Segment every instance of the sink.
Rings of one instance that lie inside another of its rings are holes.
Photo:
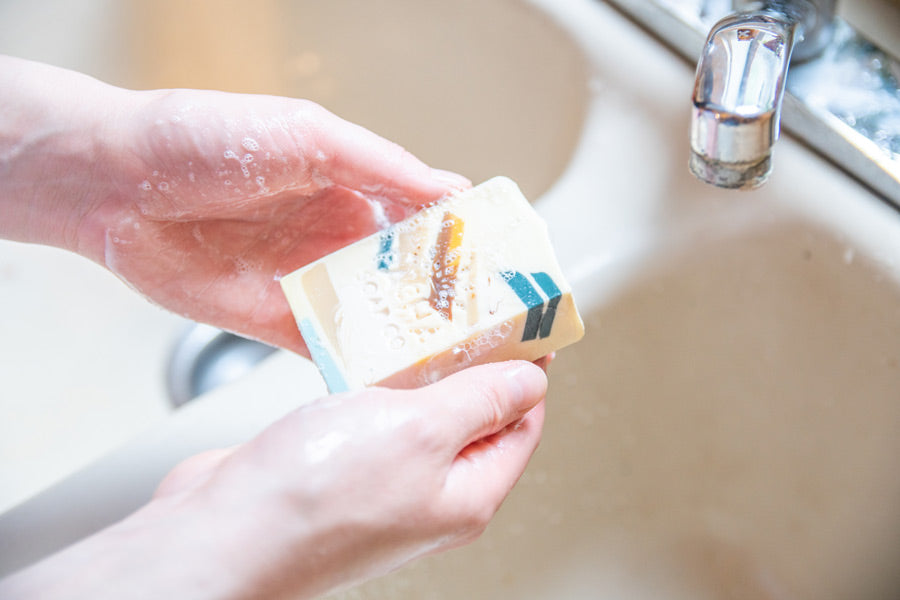
[[[161,0],[88,0],[76,3],[51,0],[25,4],[0,4],[0,51],[85,72],[110,83],[132,88],[189,87],[306,97],[405,146],[431,165],[462,172],[475,182],[501,173],[516,179],[530,198],[538,198],[551,187],[565,169],[581,135],[588,102],[588,63],[576,43],[542,11],[517,0],[434,2],[403,0],[364,2],[266,1],[253,3]],[[1,318],[0,413],[14,417],[0,419],[0,511],[0,537],[22,541],[11,551],[0,552],[0,575],[131,511],[181,457],[206,447],[241,440],[296,404],[323,393],[307,361],[287,355],[271,356],[253,375],[282,370],[301,375],[291,395],[284,394],[283,380],[264,398],[265,384],[229,385],[223,394],[246,394],[230,414],[228,400],[211,393],[207,403],[175,410],[170,407],[241,373],[270,353],[268,348],[190,324],[151,305],[96,265],[60,250],[0,241],[0,272],[6,316]],[[213,416],[203,413],[209,402],[216,406]],[[254,415],[245,415],[250,398]],[[67,510],[57,510],[62,496]]]
[[[426,560],[335,598],[657,598],[694,600],[896,598],[900,587],[900,379],[900,213],[788,137],[776,145],[777,170],[767,187],[753,192],[728,192],[705,186],[689,175],[687,134],[693,69],[646,38],[635,26],[604,5],[555,7],[557,17],[581,44],[592,65],[592,98],[584,137],[564,176],[536,204],[548,223],[585,320],[586,337],[561,353],[552,365],[544,439],[526,473],[484,535],[474,545]]]
[[[501,172],[517,180],[527,197],[535,198],[548,189],[565,167],[581,128],[586,100],[585,63],[567,37],[539,12],[525,8],[519,0],[437,2],[416,0],[300,2],[271,1],[255,3],[249,14],[232,1],[236,10],[223,9],[221,3],[196,3],[188,7],[176,0],[132,2],[131,20],[135,25],[134,62],[141,75],[136,87],[201,87],[305,97],[400,144],[430,164],[460,172],[478,182]],[[198,44],[197,22],[204,22],[204,32]]]
[[[776,169],[767,187],[751,192],[731,192],[703,186],[689,175],[687,133],[693,70],[606,4],[593,1],[396,2],[341,12],[344,2],[291,4],[269,29],[293,34],[258,38],[242,50],[201,44],[215,56],[232,51],[220,72],[205,67],[181,74],[176,60],[130,55],[147,85],[195,85],[310,95],[335,110],[405,144],[429,162],[460,170],[477,181],[500,172],[519,178],[547,223],[585,321],[587,335],[553,362],[544,439],[529,468],[482,538],[470,546],[427,559],[333,598],[507,598],[818,599],[892,600],[900,589],[900,299],[900,213],[787,136],[775,146]],[[197,450],[240,442],[293,406],[324,393],[324,385],[308,361],[277,351],[250,375],[200,397],[124,447],[0,518],[0,533],[35,532],[18,555],[35,557],[135,508],[174,461]],[[167,21],[138,2],[125,17],[145,23],[137,39],[192,29],[177,19]],[[255,28],[276,4],[259,5],[244,27]],[[416,35],[423,51],[410,57],[405,37]],[[394,5],[404,10],[390,25],[382,15]],[[255,58],[266,43],[277,61]],[[66,515],[54,513],[62,498],[68,499]]]

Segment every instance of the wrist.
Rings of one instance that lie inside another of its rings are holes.
[[[97,600],[140,598],[175,598],[188,597],[198,600],[248,597],[241,594],[233,572],[219,562],[215,529],[205,529],[207,518],[198,507],[171,499],[153,501],[123,520],[0,582],[0,596],[14,598],[39,598],[51,600],[75,597]]]
[[[121,197],[109,176],[123,155],[120,142],[123,122],[128,106],[136,101],[136,93],[110,86],[83,75],[54,67],[13,58],[0,56],[0,85],[10,91],[0,102],[0,176],[0,236],[16,240],[59,246],[102,261],[101,219],[114,209]]]

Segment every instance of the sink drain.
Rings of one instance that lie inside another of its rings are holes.
[[[170,401],[175,407],[180,406],[205,393],[225,384],[233,381],[252,370],[256,365],[275,351],[274,347],[227,332],[205,324],[192,324],[181,336],[174,347],[167,370],[167,389]]]

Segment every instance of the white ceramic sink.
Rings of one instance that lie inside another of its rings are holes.
[[[553,363],[545,438],[527,473],[483,538],[473,546],[435,558],[343,596],[347,598],[446,598],[891,599],[900,591],[900,301],[900,214],[787,138],[778,143],[774,177],[766,188],[752,193],[723,192],[698,183],[686,172],[688,104],[694,69],[642,39],[639,31],[608,9],[567,6],[557,13],[584,46],[593,68],[592,100],[585,137],[564,178],[537,203],[550,224],[586,320],[587,337]]]
[[[420,30],[436,45],[406,70],[409,81],[392,69],[384,71],[400,94],[377,90],[377,102],[359,101],[374,85],[325,87],[323,95],[359,121],[384,109],[386,120],[366,124],[407,144],[429,161],[460,170],[477,180],[500,171],[522,179],[544,162],[558,165],[526,185],[546,219],[586,322],[587,336],[553,362],[544,442],[523,478],[483,537],[474,545],[420,562],[338,598],[464,598],[845,599],[893,599],[900,590],[900,316],[900,213],[786,137],[776,145],[774,175],[767,187],[752,193],[725,192],[698,184],[687,172],[688,101],[694,71],[606,5],[592,0],[515,2],[403,3],[407,20],[387,26],[390,40]],[[194,449],[237,442],[296,402],[322,393],[321,383],[307,362],[280,352],[248,378],[200,399],[92,470],[52,490],[15,516],[25,527],[46,517],[62,494],[80,491],[108,515],[135,505],[172,461]],[[471,132],[450,143],[454,131],[440,129],[462,97],[425,112],[401,103],[396,115],[380,101],[402,102],[421,91],[410,81],[447,79],[456,78],[442,96],[467,81],[492,87],[465,115]],[[548,119],[524,138],[548,143],[503,165],[503,147],[474,158],[467,150],[484,140],[519,128],[535,117]],[[371,30],[324,39],[367,40],[368,54],[347,53],[341,82],[384,65],[368,57],[383,45],[371,43]],[[442,27],[457,33],[472,56],[461,65],[440,38]],[[330,54],[312,60],[313,45],[295,47],[300,72],[326,68]],[[531,93],[546,94],[535,108],[507,114],[501,107]],[[126,465],[139,465],[141,474],[110,485],[109,473],[126,471]],[[85,503],[72,509],[85,522],[102,521]],[[441,11],[442,25],[414,26],[430,12]],[[251,397],[256,420],[243,423]],[[63,516],[55,527],[62,530],[78,518]],[[576,128],[556,139],[549,132],[571,126]],[[346,31],[335,20],[328,31]],[[378,11],[364,19],[380,23]],[[12,521],[0,516],[0,531]]]
[[[32,3],[0,4],[0,51],[83,71],[114,84],[135,88],[192,87],[306,97],[405,146],[430,164],[463,172],[475,182],[502,172],[516,179],[531,198],[540,197],[562,174],[581,134],[588,98],[587,60],[570,38],[545,15],[515,0],[435,2],[273,1],[252,3],[180,2],[176,0],[84,1],[45,0]],[[322,393],[317,381],[301,380],[290,395],[282,390],[266,399],[259,383],[253,383],[231,414],[220,399],[212,416],[195,409],[171,413],[165,390],[166,363],[185,322],[147,303],[98,266],[58,250],[0,241],[0,283],[5,313],[0,324],[0,514],[137,436],[127,452],[116,452],[116,477],[97,469],[89,485],[79,478],[31,503],[26,513],[42,523],[40,535],[28,527],[14,530],[24,546],[0,553],[0,573],[49,548],[78,536],[131,509],[180,457],[230,437],[241,439],[296,403]],[[306,361],[281,355],[275,360],[295,373],[310,373]],[[55,493],[63,489],[68,511],[59,511]],[[4,523],[31,523],[14,510]]]

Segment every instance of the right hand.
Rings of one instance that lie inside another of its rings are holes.
[[[182,463],[162,482],[152,502],[126,520],[20,575],[38,598],[55,598],[46,588],[57,584],[60,597],[103,597],[130,598],[137,594],[150,598],[311,598],[387,573],[416,558],[471,542],[482,532],[523,471],[539,440],[543,422],[546,376],[539,367],[521,360],[471,367],[424,388],[399,391],[377,388],[326,397],[291,413],[251,441],[236,448],[203,454]],[[73,586],[72,575],[83,578]]]

